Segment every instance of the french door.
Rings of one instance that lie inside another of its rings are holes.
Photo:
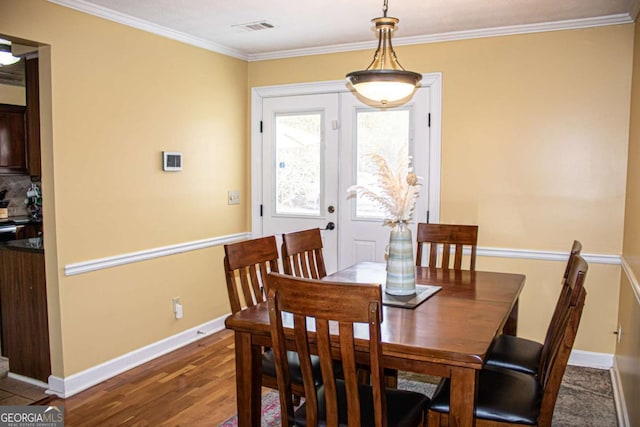
[[[279,244],[282,233],[317,227],[322,230],[325,261],[328,274],[359,261],[383,261],[390,230],[382,225],[385,216],[376,205],[360,197],[348,197],[346,189],[355,184],[370,185],[375,181],[375,174],[370,161],[371,152],[383,155],[393,167],[401,153],[411,156],[414,171],[424,179],[414,214],[412,227],[415,234],[415,222],[427,221],[427,213],[439,196],[439,137],[436,151],[433,146],[429,124],[431,108],[433,104],[431,87],[427,86],[417,90],[410,101],[398,107],[373,108],[362,103],[350,92],[340,92],[258,97],[259,105],[254,105],[254,114],[259,112],[263,132],[254,134],[252,161],[254,204],[252,223],[255,235],[277,235]],[[432,212],[431,218],[438,218],[437,212]],[[432,170],[437,161],[437,172]]]
[[[427,179],[428,175],[429,135],[428,129],[429,113],[429,88],[418,89],[410,101],[398,107],[392,108],[374,109],[363,104],[350,93],[341,93],[341,103],[342,113],[339,191],[342,197],[339,221],[339,267],[344,268],[361,261],[384,261],[385,246],[388,244],[390,228],[382,225],[386,215],[377,204],[359,196],[346,199],[347,189],[353,184],[362,185],[371,188],[377,184],[376,166],[371,163],[371,153],[381,154],[393,170],[397,170],[397,164],[407,162],[410,155],[413,171],[423,179],[421,188],[410,227],[415,237],[415,223],[427,221],[428,199],[428,190]]]
[[[319,94],[315,95],[266,98],[263,102],[262,185],[262,235],[275,235],[280,246],[282,233],[318,227],[322,230],[322,234],[327,272],[336,272],[338,247],[337,232],[334,225],[337,221],[339,133],[337,123],[339,111],[339,100],[335,94]]]

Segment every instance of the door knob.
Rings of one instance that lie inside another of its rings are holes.
[[[335,229],[335,225],[334,222],[329,222],[326,227],[325,230],[333,230]]]

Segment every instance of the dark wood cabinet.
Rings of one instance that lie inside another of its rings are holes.
[[[22,106],[6,104],[0,104],[0,174],[9,175],[20,175],[41,176],[40,121],[39,90],[39,73],[38,58],[28,58],[25,62],[25,80],[26,106]]]
[[[39,66],[38,57],[33,58],[27,58],[25,66],[26,96],[26,131],[27,153],[27,171],[30,176],[41,176],[40,119],[39,92]]]
[[[45,272],[44,255],[43,251],[34,251],[5,248],[0,250],[0,304],[2,327],[2,354],[9,359],[10,372],[47,382],[51,372]]]
[[[26,108],[23,106],[4,104],[0,104],[0,174],[27,174],[26,123]]]

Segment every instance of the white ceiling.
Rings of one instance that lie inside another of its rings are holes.
[[[255,60],[367,48],[375,44],[375,33],[370,23],[371,19],[382,15],[383,0],[347,0],[330,2],[314,0],[49,0],[49,1],[222,53],[249,60]],[[640,7],[640,0],[389,0],[389,15],[401,19],[394,37],[394,45],[421,43],[434,41],[607,25],[633,22]],[[266,22],[275,27],[256,31],[245,31],[243,24]]]

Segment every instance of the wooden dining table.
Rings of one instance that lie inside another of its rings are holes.
[[[478,373],[485,361],[494,337],[501,333],[515,335],[517,328],[518,299],[525,282],[525,276],[520,274],[416,267],[416,284],[439,286],[440,290],[412,309],[383,305],[382,339],[383,363],[388,368],[451,378],[450,426],[474,426],[473,414]],[[261,347],[271,345],[267,304],[264,302],[229,316],[225,322],[226,327],[235,331],[235,344],[238,426],[261,426]],[[359,263],[328,276],[324,280],[359,283],[385,283],[385,263]]]

